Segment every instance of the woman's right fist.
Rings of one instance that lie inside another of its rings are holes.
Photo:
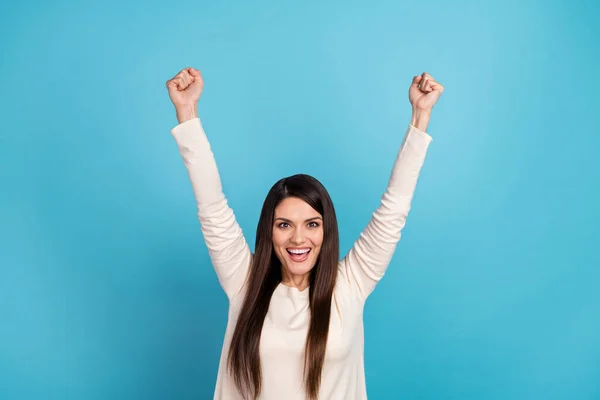
[[[195,109],[203,89],[203,80],[200,71],[193,68],[185,68],[174,77],[166,82],[170,98],[176,109],[176,110]]]

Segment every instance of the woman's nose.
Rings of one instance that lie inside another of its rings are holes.
[[[292,243],[297,244],[302,244],[304,241],[304,233],[302,229],[300,228],[296,228],[294,231],[291,239]]]

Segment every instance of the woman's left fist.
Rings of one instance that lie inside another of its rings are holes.
[[[430,113],[433,107],[445,89],[441,84],[434,80],[432,76],[425,72],[422,75],[414,77],[409,89],[409,100],[414,111],[422,111]]]

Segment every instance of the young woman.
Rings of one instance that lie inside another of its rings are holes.
[[[197,103],[203,90],[203,81],[199,70],[187,67],[166,83],[169,95],[174,105],[179,124],[171,130],[189,174],[197,204],[198,215],[211,259],[221,285],[229,299],[228,323],[222,350],[214,398],[221,400],[252,399],[278,400],[331,399],[367,399],[364,366],[363,309],[365,301],[383,275],[399,241],[410,207],[412,198],[431,138],[426,132],[432,109],[444,89],[427,72],[413,78],[408,92],[413,114],[401,145],[380,205],[348,254],[340,262],[337,220],[333,204],[325,188],[313,177],[301,174],[283,178],[271,188],[263,205],[257,229],[255,249],[252,253],[222,191],[221,181],[210,146],[197,114]]]

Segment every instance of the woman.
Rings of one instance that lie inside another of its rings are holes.
[[[171,132],[177,143],[192,184],[203,234],[220,283],[229,298],[229,318],[222,350],[214,398],[227,400],[244,399],[290,400],[299,399],[367,399],[364,366],[363,307],[366,299],[382,276],[394,252],[404,226],[418,178],[431,138],[426,131],[432,109],[444,89],[427,73],[414,77],[408,93],[413,113],[379,208],[348,254],[340,262],[337,222],[333,204],[326,190],[316,179],[302,174],[284,178],[275,184],[266,197],[258,224],[254,255],[250,250],[223,193],[218,170],[208,141],[197,114],[197,103],[203,90],[203,81],[199,70],[186,68],[166,83],[179,123]]]

